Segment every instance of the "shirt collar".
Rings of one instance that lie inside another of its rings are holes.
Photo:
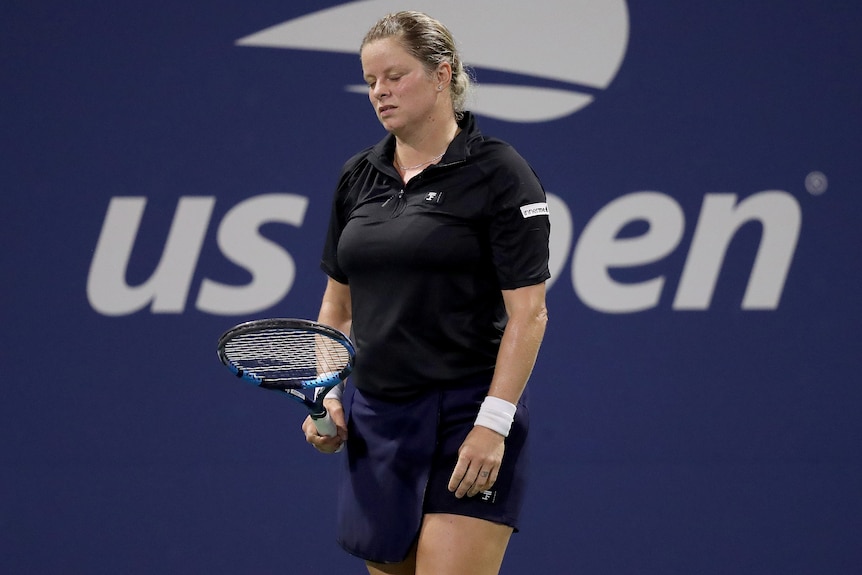
[[[458,124],[461,129],[450,144],[439,165],[453,164],[466,161],[470,151],[470,144],[473,139],[481,136],[474,115],[470,112],[465,112]],[[386,172],[394,171],[392,164],[394,157],[396,143],[395,135],[388,134],[373,147],[368,157],[369,161],[379,170]]]

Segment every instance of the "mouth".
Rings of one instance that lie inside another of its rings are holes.
[[[383,105],[378,107],[378,114],[382,116],[385,115],[395,109],[397,107],[390,105]]]

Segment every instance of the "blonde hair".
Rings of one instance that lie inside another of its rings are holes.
[[[451,33],[442,23],[424,13],[413,11],[400,11],[381,18],[367,33],[360,47],[360,53],[367,44],[377,40],[395,37],[408,52],[422,62],[429,73],[433,72],[441,63],[448,62],[452,70],[450,89],[456,119],[460,120],[463,116],[468,93],[472,84],[472,78],[462,62]]]

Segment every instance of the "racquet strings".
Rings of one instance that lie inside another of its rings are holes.
[[[347,348],[339,342],[327,336],[309,331],[275,327],[239,334],[225,344],[224,351],[226,358],[236,367],[244,372],[274,383],[285,384],[312,380],[323,374],[340,374],[350,362],[350,354]]]

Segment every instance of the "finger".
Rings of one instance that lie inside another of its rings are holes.
[[[344,442],[339,436],[321,436],[316,436],[308,437],[308,442],[312,445],[319,451],[323,453],[334,453],[340,451],[341,448]]]
[[[455,493],[457,498],[463,497],[464,493],[466,493],[467,487],[463,486],[469,467],[469,461],[468,461],[462,457],[459,457],[448,484],[448,490]]]
[[[482,468],[479,472],[475,481],[467,493],[467,497],[472,497],[479,493],[490,489],[496,481],[497,474],[495,470],[490,471],[486,469]]]
[[[326,406],[329,415],[336,426],[337,434],[343,442],[347,441],[348,435],[346,419],[343,407],[341,401],[330,399],[324,402]]]
[[[316,430],[310,417],[306,417],[301,424],[301,428],[307,442],[311,443],[313,436],[317,435]]]
[[[495,485],[499,475],[499,467],[495,467],[490,474],[489,480],[485,489],[486,490],[490,490]]]
[[[312,419],[309,417],[302,423],[302,430],[305,436],[306,441],[322,453],[334,453],[340,450],[345,440],[346,433],[340,433],[334,436],[324,436],[320,435]]]
[[[481,469],[480,465],[471,462],[460,483],[455,491],[455,495],[458,499],[467,496],[472,496],[479,492],[486,481],[480,477]]]
[[[332,399],[328,399],[323,402],[326,409],[333,421],[339,429],[344,428],[346,433],[346,426],[347,428],[345,413],[341,401]]]
[[[344,443],[341,439],[336,436],[334,437],[327,437],[326,440],[316,444],[313,444],[316,449],[322,453],[329,454],[340,452]]]

